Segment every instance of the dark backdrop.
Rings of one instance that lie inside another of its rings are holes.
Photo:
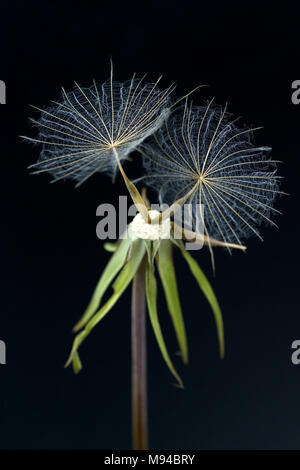
[[[26,167],[37,159],[38,149],[22,142],[18,135],[34,135],[27,118],[35,114],[28,104],[43,106],[60,95],[60,86],[70,89],[74,79],[87,87],[94,78],[101,82],[108,78],[110,55],[114,59],[116,79],[128,79],[135,70],[139,75],[147,71],[152,80],[162,73],[164,85],[177,80],[179,96],[200,83],[210,85],[195,96],[195,100],[215,96],[218,103],[229,102],[229,111],[242,116],[249,125],[265,126],[256,136],[256,143],[273,146],[273,157],[283,161],[280,171],[285,178],[281,187],[291,196],[279,198],[276,207],[284,213],[276,219],[280,230],[265,228],[264,243],[254,239],[249,240],[247,255],[216,250],[216,278],[212,275],[209,256],[205,249],[195,255],[211,279],[223,310],[226,338],[226,358],[220,361],[213,317],[207,304],[180,259],[176,259],[190,349],[190,365],[184,369],[176,355],[177,348],[163,298],[160,303],[161,320],[169,350],[185,383],[185,391],[175,388],[150,330],[148,336],[150,445],[157,449],[300,449],[300,367],[291,363],[291,342],[300,338],[298,267],[299,135],[300,107],[291,102],[291,83],[299,77],[298,18],[293,6],[286,1],[281,8],[267,2],[152,1],[110,2],[44,2],[26,0],[1,2],[0,77],[7,85],[7,105],[0,106],[1,136],[1,295],[0,338],[7,343],[7,364],[0,366],[0,449],[129,449],[131,445],[130,416],[130,297],[129,291],[84,344],[81,353],[85,368],[78,377],[63,367],[72,342],[71,328],[84,309],[101,271],[109,258],[95,234],[96,208],[102,202],[117,201],[118,194],[127,194],[121,179],[113,186],[107,177],[95,176],[78,190],[70,181],[49,185],[50,176],[30,176]],[[136,171],[131,164],[128,173]]]

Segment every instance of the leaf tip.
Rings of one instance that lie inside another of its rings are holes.
[[[74,359],[74,353],[72,350],[71,352],[65,364],[64,363],[64,368],[67,368],[71,363]]]
[[[185,349],[185,351],[179,350],[181,351],[177,351],[176,354],[177,356],[181,357],[183,364],[186,365],[189,363],[188,353]]]
[[[71,361],[71,357],[70,356],[64,365],[64,368],[66,368],[70,365]]]
[[[179,376],[175,378],[177,378],[177,383],[174,383],[173,386],[179,389],[184,390],[185,388],[183,383]]]
[[[72,329],[72,333],[77,333],[81,328],[81,324],[79,321]]]

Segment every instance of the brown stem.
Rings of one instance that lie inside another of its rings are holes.
[[[141,264],[137,272],[133,281],[132,293],[131,330],[132,337],[131,341],[132,351],[132,418],[133,446],[134,450],[147,450],[147,369],[146,342],[146,321],[145,288],[145,258]]]

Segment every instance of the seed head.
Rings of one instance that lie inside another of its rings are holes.
[[[166,89],[161,90],[157,87],[159,80],[155,83],[144,83],[144,77],[140,79],[133,76],[131,80],[121,83],[113,81],[112,72],[110,79],[101,85],[94,83],[90,88],[83,88],[76,84],[74,89],[68,93],[63,89],[60,101],[53,101],[51,107],[40,109],[41,115],[39,119],[32,119],[38,130],[37,138],[24,138],[30,141],[43,144],[38,163],[30,166],[36,168],[35,173],[48,172],[54,176],[54,181],[66,178],[72,178],[81,184],[96,172],[106,173],[114,177],[118,168],[116,154],[120,162],[124,161],[132,150],[146,138],[157,130],[168,113],[169,94],[175,89],[173,85]]]
[[[143,156],[145,171],[145,183],[157,190],[161,203],[173,204],[176,200],[190,193],[185,203],[191,203],[194,220],[198,214],[199,204],[205,209],[202,213],[204,229],[207,236],[227,242],[242,244],[242,240],[254,234],[261,238],[257,228],[263,221],[275,225],[270,219],[271,214],[278,211],[272,207],[278,190],[278,177],[276,173],[276,161],[269,158],[271,148],[266,146],[255,147],[252,141],[253,129],[237,127],[236,122],[227,111],[211,102],[205,106],[195,107],[187,104],[176,111],[152,137],[138,147]]]

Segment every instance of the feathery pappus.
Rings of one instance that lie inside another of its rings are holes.
[[[273,206],[276,195],[280,193],[276,171],[276,161],[268,157],[272,148],[264,146],[257,147],[252,143],[254,129],[238,127],[231,114],[211,100],[206,106],[194,106],[186,101],[185,105],[175,110],[153,136],[139,146],[139,150],[143,156],[145,175],[143,179],[145,184],[155,189],[159,194],[160,202],[170,204],[187,194],[186,203],[190,203],[195,221],[199,205],[204,208],[202,214],[205,235],[230,243],[242,244],[242,240],[254,234],[261,238],[257,227],[264,222],[275,225],[270,218],[273,212],[279,212]]]
[[[133,77],[124,83],[114,82],[112,68],[110,79],[99,85],[94,81],[92,87],[84,88],[75,83],[75,88],[69,92],[62,89],[61,101],[53,101],[50,107],[43,109],[36,108],[41,112],[40,119],[30,119],[38,129],[38,138],[23,137],[31,142],[43,144],[38,162],[29,167],[35,169],[34,173],[49,172],[54,178],[53,182],[66,178],[72,178],[78,182],[76,186],[80,185],[95,173],[99,172],[108,174],[114,178],[118,168],[118,162],[124,162],[131,151],[146,138],[159,128],[167,115],[170,101],[169,96],[174,89],[174,84],[165,89],[158,89],[159,78],[155,83],[145,83],[145,77],[139,78]]]

